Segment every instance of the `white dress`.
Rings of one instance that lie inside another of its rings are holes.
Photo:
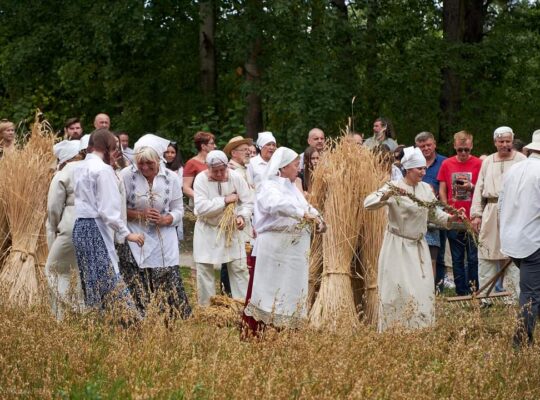
[[[167,169],[160,163],[159,171],[154,179],[151,191],[146,179],[134,165],[122,170],[121,177],[126,191],[127,209],[142,210],[148,208],[155,208],[163,215],[170,214],[173,218],[172,224],[167,226],[161,226],[157,230],[155,225],[135,220],[128,220],[128,227],[131,232],[144,234],[146,243],[141,247],[132,242],[128,242],[130,248],[137,265],[141,268],[161,268],[179,265],[179,250],[176,226],[182,223],[183,213],[183,202],[180,177],[174,172]]]
[[[84,304],[84,300],[74,247],[72,240],[72,234],[75,218],[73,171],[78,162],[72,162],[65,165],[63,169],[54,175],[49,188],[47,204],[47,240],[49,252],[45,268],[45,273],[51,292],[53,312],[58,318],[62,318],[63,310],[60,302],[70,302],[68,296],[73,294],[74,302],[80,309]]]
[[[296,327],[307,315],[308,275],[309,267],[310,229],[298,225],[306,212],[317,215],[317,210],[310,206],[303,195],[289,179],[273,177],[261,184],[255,207],[254,225],[257,235],[255,244],[256,262],[251,299],[243,313],[257,320],[279,327]]]
[[[379,310],[378,332],[382,332],[395,326],[400,326],[413,329],[432,325],[435,321],[434,308],[435,297],[434,288],[434,280],[429,249],[425,237],[428,219],[436,224],[445,225],[449,215],[438,209],[432,213],[425,208],[419,206],[407,197],[391,197],[386,201],[381,201],[381,197],[389,189],[386,184],[379,190],[367,196],[364,202],[364,207],[373,210],[384,206],[388,206],[388,228],[385,234],[379,258],[378,270]],[[404,180],[391,182],[422,200],[428,202],[436,199],[430,184],[419,182],[415,187],[407,185]]]
[[[246,222],[251,216],[253,208],[252,192],[244,178],[233,170],[229,170],[227,182],[218,182],[210,180],[206,171],[199,173],[194,180],[194,212],[197,217],[194,230],[193,249],[193,258],[196,263],[209,264],[220,264],[246,258],[245,244],[239,231],[235,231],[232,242],[228,247],[224,235],[219,236],[218,225],[225,209],[225,197],[235,192],[239,197],[239,201],[236,207],[236,216],[243,216]]]

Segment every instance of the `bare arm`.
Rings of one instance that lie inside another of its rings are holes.
[[[194,177],[183,177],[183,193],[190,198],[194,198],[194,192],[192,186],[193,188]]]
[[[444,203],[448,203],[447,188],[446,182],[444,181],[440,181],[439,190],[439,197],[441,202]]]

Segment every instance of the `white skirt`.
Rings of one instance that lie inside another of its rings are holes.
[[[251,300],[245,310],[245,314],[252,317],[256,320],[279,327],[297,327],[307,316],[307,303],[310,241],[310,234],[306,229],[298,233],[282,232],[264,232],[259,234],[256,239],[257,255]]]

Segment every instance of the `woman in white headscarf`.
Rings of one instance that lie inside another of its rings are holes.
[[[145,134],[134,145],[134,164],[122,170],[121,176],[126,192],[128,227],[132,232],[143,234],[146,239],[142,247],[130,243],[118,246],[121,272],[141,312],[145,313],[155,294],[161,311],[168,307],[183,318],[191,316],[191,310],[180,273],[179,265],[180,261],[176,226],[182,223],[183,211],[182,185],[179,176],[165,167],[162,157],[170,142],[153,134]]]
[[[49,188],[47,206],[47,217],[46,229],[49,252],[45,267],[45,274],[50,292],[52,311],[58,320],[62,319],[65,305],[69,304],[75,309],[84,307],[84,300],[72,238],[72,234],[75,218],[73,172],[76,162],[82,158],[79,156],[80,144],[78,140],[69,141],[65,140],[55,145],[53,150],[58,162],[58,170],[52,180]]]
[[[273,155],[263,177],[256,199],[254,219],[254,227],[258,234],[255,244],[254,252],[256,257],[253,285],[250,298],[244,311],[244,321],[248,328],[255,333],[269,324],[279,328],[288,327],[296,328],[307,316],[308,266],[310,243],[310,231],[309,224],[300,223],[306,220],[317,222],[319,232],[325,231],[325,225],[317,210],[308,203],[303,194],[294,183],[298,175],[300,158],[297,153],[285,147],[279,147]]]
[[[421,207],[407,196],[393,196],[387,183],[382,188],[366,197],[364,207],[371,211],[384,206],[388,206],[388,225],[379,257],[378,271],[379,311],[378,331],[382,332],[390,328],[399,326],[412,329],[430,326],[435,322],[434,307],[435,296],[433,282],[433,274],[429,249],[425,238],[428,220],[439,225],[445,225],[451,220],[457,220],[458,216],[452,216],[439,209],[430,212],[426,207]],[[426,202],[433,202],[436,198],[430,185],[421,181],[426,172],[426,161],[421,151],[417,148],[410,147],[405,149],[401,162],[407,174],[401,180],[392,182],[404,194],[409,193]]]

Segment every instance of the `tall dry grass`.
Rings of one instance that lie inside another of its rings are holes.
[[[326,399],[349,398],[398,399],[538,399],[540,395],[540,350],[537,346],[518,353],[511,349],[515,310],[502,308],[483,310],[477,308],[450,310],[445,302],[438,302],[438,322],[435,327],[415,332],[398,331],[380,334],[362,324],[357,330],[332,333],[308,330],[273,332],[263,341],[241,342],[237,328],[218,327],[207,320],[194,319],[165,325],[158,317],[150,317],[139,326],[123,329],[106,317],[90,314],[83,316],[69,315],[59,324],[41,308],[19,309],[0,304],[0,362],[2,366],[0,377],[0,398],[70,398],[245,399]]]
[[[41,300],[44,283],[43,276],[43,271],[47,253],[44,231],[44,226],[46,215],[46,204],[49,185],[53,172],[52,166],[55,161],[53,150],[55,138],[52,128],[42,119],[42,115],[38,109],[29,139],[21,148],[7,154],[2,158],[2,179],[0,179],[0,199],[8,224],[11,240],[11,245],[0,272],[0,285],[4,288],[9,301],[21,305],[30,305]]]

